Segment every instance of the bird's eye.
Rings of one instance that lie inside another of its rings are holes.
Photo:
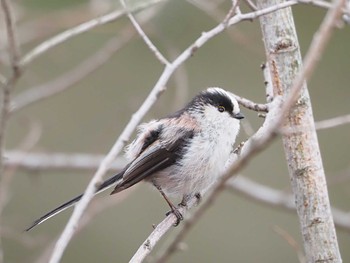
[[[219,106],[218,107],[218,111],[220,112],[224,112],[225,111],[225,107],[221,105]]]

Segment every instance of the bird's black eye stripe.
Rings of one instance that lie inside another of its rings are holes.
[[[232,102],[230,98],[224,94],[220,92],[204,92],[198,97],[205,103],[207,103],[212,105],[216,107],[219,111],[219,112],[223,112],[226,111],[230,113],[233,112],[233,107],[234,109]]]
[[[204,107],[204,106],[208,105],[212,105],[213,106],[220,112],[227,112],[232,115],[234,107],[232,100],[226,93],[219,91],[213,90],[211,91],[204,91],[200,93],[182,110],[181,110],[170,117],[178,117],[186,111],[191,112],[195,110],[198,113],[203,113]]]

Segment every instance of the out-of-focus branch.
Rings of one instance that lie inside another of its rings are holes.
[[[233,193],[238,194],[255,202],[269,206],[278,209],[283,209],[287,211],[294,212],[296,211],[294,196],[283,191],[274,189],[265,185],[260,184],[254,181],[243,176],[239,176],[236,178],[230,179],[226,185],[227,189],[231,190]],[[340,229],[342,229],[348,232],[350,231],[350,213],[341,210],[334,207],[333,206],[332,211],[335,225]]]
[[[303,252],[302,249],[296,240],[285,230],[277,226],[274,226],[273,229],[276,233],[282,237],[295,251],[297,255],[299,262],[300,263],[307,263]]]
[[[44,152],[45,153],[32,152],[28,153],[21,151],[10,151],[5,153],[5,166],[10,168],[11,167],[16,167],[30,171],[36,172],[39,171],[70,170],[76,170],[89,171],[96,170],[99,165],[102,161],[105,155],[98,155],[78,153],[76,154],[54,153],[50,153]],[[110,169],[114,171],[120,171],[126,164],[126,160],[123,158],[116,158],[114,162],[111,165]]]
[[[17,112],[32,104],[36,103],[60,93],[66,90],[92,73],[103,65],[111,58],[113,54],[119,50],[129,42],[135,34],[132,30],[130,26],[121,31],[117,37],[114,37],[106,43],[103,47],[81,63],[75,68],[66,73],[54,80],[39,86],[31,88],[21,93],[15,97],[11,106],[11,113]]]
[[[16,171],[18,167],[17,165],[7,166],[3,163],[4,167],[2,175],[1,173],[0,196],[0,212],[2,212],[7,203],[9,195],[10,186],[14,177]],[[21,153],[21,157],[18,158],[18,162],[22,161],[24,157],[37,142],[41,135],[41,126],[37,123],[30,123],[29,131],[25,138],[20,144],[18,148]],[[1,230],[0,234],[4,233],[1,227],[0,230]],[[3,227],[3,225],[0,226]]]
[[[325,129],[334,128],[338,126],[345,125],[350,123],[350,114],[346,115],[345,115],[329,119],[316,122],[315,125],[316,129],[319,130]]]
[[[0,108],[0,187],[6,183],[4,172],[5,173],[3,162],[3,156],[5,145],[5,139],[8,117],[9,117],[11,94],[20,75],[20,69],[18,63],[20,54],[19,51],[19,46],[17,42],[16,36],[16,32],[15,23],[12,11],[8,0],[1,0],[0,5],[1,3],[2,12],[4,17],[6,33],[8,42],[8,47],[10,58],[11,69],[12,69],[11,75],[12,75],[10,79],[6,79],[2,87],[1,95],[2,95]],[[0,199],[0,234],[2,233],[1,226],[2,228],[2,211],[5,204],[4,198]],[[2,244],[2,239],[1,234],[0,237],[0,263],[2,263],[4,259]],[[0,192],[2,198],[6,193]]]
[[[42,55],[49,50],[54,47],[66,41],[71,38],[88,31],[94,28],[114,21],[126,14],[125,10],[118,10],[86,22],[65,31],[43,42],[36,47],[25,55],[23,57],[20,62],[20,65],[23,67],[27,66],[30,63],[35,59]],[[133,12],[139,11],[152,6],[159,3],[164,0],[150,0],[148,1],[143,1],[139,4],[131,8]]]
[[[10,57],[10,61],[12,69],[14,75],[18,75],[19,74],[19,70],[18,63],[20,58],[19,45],[17,38],[16,32],[15,21],[13,13],[9,4],[7,0],[1,0],[1,6],[3,11],[6,29],[8,44],[9,55]]]

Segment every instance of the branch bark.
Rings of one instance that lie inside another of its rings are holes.
[[[339,11],[343,5],[341,0],[336,2],[328,13],[315,38],[323,33],[323,42],[318,43],[322,48],[305,59],[310,63],[304,67],[304,76],[297,75],[301,68],[302,61],[291,8],[286,8],[259,18],[263,34],[267,59],[270,69],[274,96],[281,96],[286,99],[295,85],[304,84],[298,99],[289,112],[283,127],[291,130],[300,125],[304,128],[295,133],[284,134],[282,138],[297,210],[299,218],[307,262],[341,262],[341,258],[329,202],[326,180],[319,148],[310,99],[304,79],[310,76],[312,72],[312,62],[317,61],[328,39],[335,22],[341,12],[335,13],[337,7]],[[259,8],[264,8],[284,2],[280,0],[261,0],[257,2]],[[328,25],[327,30],[322,32],[327,21],[333,23]]]

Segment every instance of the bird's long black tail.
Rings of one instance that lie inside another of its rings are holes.
[[[29,227],[24,230],[28,231],[40,224],[59,213],[74,205],[82,198],[83,194],[81,194],[54,209],[39,218],[32,223]],[[113,184],[122,179],[125,169],[124,170],[117,174],[104,181],[97,189],[95,194],[96,194],[105,190],[113,186]]]

